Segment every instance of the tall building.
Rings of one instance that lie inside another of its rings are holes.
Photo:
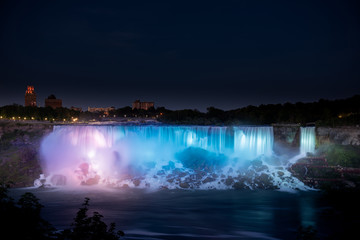
[[[25,106],[31,106],[36,107],[36,94],[34,90],[34,86],[27,86],[27,89],[25,93]]]
[[[133,111],[134,109],[138,109],[147,110],[151,108],[152,107],[154,107],[154,102],[142,102],[139,100],[135,100],[132,105],[132,106]]]
[[[60,99],[56,99],[55,95],[51,94],[53,95],[51,95],[46,99],[45,100],[45,107],[50,107],[54,109],[59,108],[63,107],[62,106],[62,100]]]

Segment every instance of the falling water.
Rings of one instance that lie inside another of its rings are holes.
[[[300,148],[300,154],[304,155],[308,153],[314,153],[315,149],[315,127],[301,127],[301,131]]]
[[[68,185],[73,186],[102,184],[123,187],[182,188],[197,188],[201,189],[216,188],[230,188],[235,185],[250,188],[261,186],[268,188],[273,183],[281,187],[284,178],[289,179],[291,174],[282,166],[271,166],[264,163],[262,159],[270,159],[273,155],[273,128],[268,126],[254,127],[239,126],[233,127],[201,126],[163,126],[143,125],[87,126],[56,126],[53,132],[43,139],[40,150],[44,174],[42,178],[35,181],[35,185],[39,186],[45,182],[51,185]],[[255,179],[261,175],[261,181],[272,181],[272,183],[262,183]],[[264,174],[268,176],[264,178]]]

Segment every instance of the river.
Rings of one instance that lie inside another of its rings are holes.
[[[359,210],[356,199],[348,195],[342,197],[338,194],[330,195],[315,191],[300,191],[291,193],[271,190],[169,190],[149,191],[142,189],[119,189],[86,187],[76,188],[69,188],[39,189],[34,188],[12,189],[9,194],[16,199],[25,192],[33,192],[44,206],[42,210],[42,216],[58,229],[64,229],[69,227],[85,197],[90,197],[90,213],[97,211],[104,216],[104,221],[108,223],[115,222],[118,230],[123,230],[127,239],[267,239],[295,239],[300,226],[306,227],[311,225],[317,232],[317,236],[321,239],[346,239],[345,234],[352,234],[360,224],[358,216]]]

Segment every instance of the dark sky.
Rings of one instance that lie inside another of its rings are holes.
[[[133,100],[155,101],[155,105],[173,109],[195,108],[204,111],[209,105],[224,109],[232,109],[250,105],[304,101],[309,102],[323,98],[327,99],[346,98],[360,93],[360,6],[359,1],[315,1],[268,1],[168,1],[25,1],[4,1],[0,2],[0,106],[14,103],[23,104],[26,84],[34,85],[38,96],[38,104],[44,107],[44,99],[51,93],[62,99],[64,106],[97,107],[115,106],[120,107],[131,105]]]

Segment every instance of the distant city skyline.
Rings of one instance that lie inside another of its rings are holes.
[[[110,108],[112,107],[117,108],[130,107],[134,108],[134,103],[139,100],[139,99],[135,99],[128,104],[120,105],[116,106],[115,104],[101,105],[83,105],[83,106],[71,104],[71,103],[63,105],[63,107],[69,108],[80,108],[83,110],[81,111],[86,111],[90,108]],[[245,107],[251,105],[257,106],[263,104],[282,104],[288,102],[292,103],[301,102],[315,102],[321,99],[332,100],[349,98],[357,94],[354,94],[354,95],[337,98],[323,98],[315,99],[311,101],[292,101],[268,103],[250,104],[237,107],[233,108],[224,108],[218,107],[221,109],[226,110],[230,110]],[[170,108],[164,105],[156,105],[156,102],[152,101],[142,101],[140,98],[141,103],[142,102],[151,103],[155,105],[155,108],[160,107],[164,107],[168,109],[174,110],[189,109],[197,109],[201,111],[206,111],[206,108],[212,106],[208,106],[203,109],[195,108],[183,107],[185,108]],[[37,97],[36,104],[37,107],[46,107],[45,101],[50,97],[48,96],[44,98],[43,99],[38,97]],[[24,101],[24,94],[23,97],[22,103],[15,102],[3,105],[0,105],[0,107],[2,106],[16,104],[25,106]],[[35,86],[34,89],[32,89],[36,91],[36,96],[40,95],[37,93]],[[58,99],[60,98],[55,95],[56,94],[51,94],[49,95],[53,95]],[[33,87],[32,84],[31,87]],[[60,100],[63,101],[63,99]]]
[[[165,107],[169,109],[197,109],[204,112],[210,106],[227,110],[251,105],[304,102],[312,102],[321,99],[336,99],[347,98],[360,93],[360,2],[351,0],[337,1],[252,1],[117,1],[96,2],[86,1],[4,1],[0,4],[0,106],[14,104],[24,105],[24,92],[27,85],[34,85],[38,101],[43,106],[45,98],[51,94],[63,100],[63,107],[118,107],[130,106],[134,100],[155,102],[155,107]]]

